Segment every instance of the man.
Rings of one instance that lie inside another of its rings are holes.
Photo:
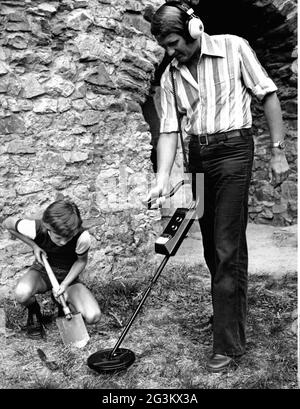
[[[171,66],[173,67],[179,111],[185,118],[185,130],[189,138],[189,172],[194,173],[204,173],[204,215],[199,221],[202,234],[205,260],[211,275],[213,315],[213,353],[208,362],[207,368],[213,372],[218,372],[228,367],[234,359],[245,353],[245,331],[247,304],[247,273],[248,261],[246,235],[248,195],[254,150],[251,128],[252,120],[250,106],[252,93],[262,102],[271,137],[270,149],[271,149],[270,175],[274,184],[278,186],[287,176],[288,166],[284,150],[284,136],[281,110],[276,92],[277,88],[261,66],[249,44],[242,38],[231,35],[208,36],[203,30],[203,23],[192,14],[188,6],[177,2],[169,2],[160,7],[153,16],[151,24],[151,31],[159,43],[173,59],[161,77],[161,119],[160,134],[157,150],[158,167],[156,185],[149,193],[149,198],[158,198],[157,203],[163,202],[161,197],[167,193],[169,178],[176,153],[178,134],[178,126],[170,73]]]
[[[148,123],[150,128],[151,136],[151,143],[152,147],[150,159],[155,173],[157,172],[157,145],[159,137],[159,118],[157,110],[155,105],[154,98],[156,92],[156,88],[159,87],[160,81],[161,76],[172,58],[166,53],[163,59],[159,65],[155,70],[154,77],[151,82],[151,89],[149,94],[142,107],[144,117]],[[151,23],[152,18],[155,12],[153,5],[149,5],[145,8],[144,15],[145,20]],[[198,6],[200,0],[187,0],[184,2],[188,4],[192,7]],[[166,3],[170,3],[172,0],[165,0]]]

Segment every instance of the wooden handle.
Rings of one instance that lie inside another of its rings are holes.
[[[41,254],[41,257],[45,268],[50,281],[53,289],[55,290],[53,291],[57,291],[59,288],[60,287],[58,282],[44,254]]]
[[[42,254],[41,257],[48,276],[54,291],[58,291],[58,290],[60,286],[44,254]],[[61,294],[58,298],[62,305],[64,312],[68,319],[72,317],[71,312],[68,306],[67,305],[63,294]]]

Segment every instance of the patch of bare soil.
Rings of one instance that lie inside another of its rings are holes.
[[[210,281],[207,271],[203,266],[167,266],[154,287],[121,346],[132,350],[136,356],[134,364],[127,370],[117,374],[101,375],[88,368],[86,361],[92,353],[105,348],[113,348],[132,313],[136,307],[155,270],[155,266],[139,261],[133,274],[132,265],[128,270],[123,266],[118,277],[112,277],[111,281],[103,284],[100,279],[89,283],[100,304],[103,314],[99,324],[88,328],[91,338],[90,342],[82,349],[74,349],[63,346],[54,320],[47,328],[47,338],[43,340],[28,339],[21,326],[26,321],[26,311],[14,302],[8,299],[1,302],[6,314],[6,337],[2,336],[0,377],[2,389],[139,389],[143,388],[188,389],[297,389],[297,336],[294,329],[297,300],[297,283],[296,272],[276,280],[266,275],[257,275],[249,277],[249,305],[247,353],[223,374],[210,374],[206,368],[207,357],[211,354],[212,332],[207,322],[211,314]],[[53,312],[49,294],[38,297],[45,312]],[[39,348],[47,355],[44,360]]]

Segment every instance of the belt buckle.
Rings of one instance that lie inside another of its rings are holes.
[[[198,139],[199,143],[200,146],[204,146],[208,145],[208,135],[206,134],[202,135],[199,135]],[[204,136],[205,140],[203,144],[201,141],[201,138],[203,138]]]

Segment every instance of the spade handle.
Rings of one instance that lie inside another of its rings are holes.
[[[45,256],[42,253],[41,257],[48,276],[54,291],[56,291],[58,290],[60,286]],[[67,305],[63,294],[61,294],[58,298],[62,305],[64,313],[67,319],[71,319],[72,317],[71,311]]]

